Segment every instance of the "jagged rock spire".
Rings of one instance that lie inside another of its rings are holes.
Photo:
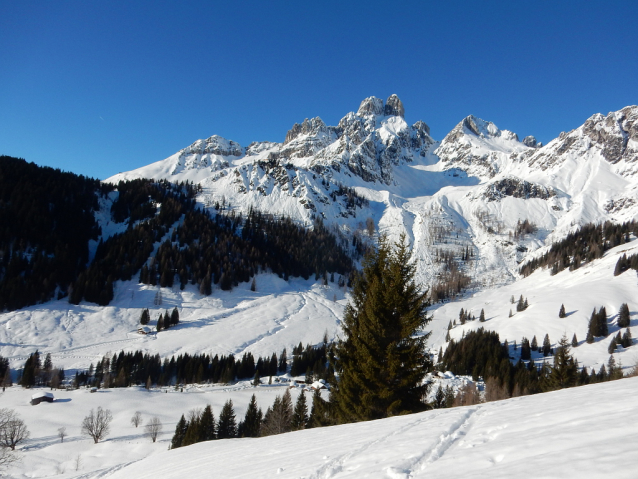
[[[356,115],[361,117],[372,114],[373,115],[383,115],[384,111],[384,104],[382,99],[372,96],[367,98],[362,101]]]
[[[396,94],[393,94],[387,99],[384,111],[385,116],[397,116],[404,117],[404,107],[401,101]]]

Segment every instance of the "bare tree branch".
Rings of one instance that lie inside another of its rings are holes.
[[[97,443],[109,434],[110,429],[109,425],[113,418],[110,410],[98,407],[96,414],[92,408],[89,415],[84,418],[82,422],[82,433],[89,436]]]
[[[162,423],[158,417],[152,417],[149,421],[145,427],[145,431],[147,435],[149,435],[152,440],[152,442],[156,442],[158,436],[162,429]]]

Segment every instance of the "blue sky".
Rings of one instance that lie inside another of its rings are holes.
[[[395,2],[317,2],[261,1],[257,2],[31,1],[0,0],[0,154],[23,157],[29,161],[103,179],[165,158],[196,140],[217,134],[246,145],[253,141],[283,141],[288,128],[307,117],[319,116],[328,124],[336,124],[348,111],[355,111],[366,96],[386,97],[395,92],[404,103],[407,122],[426,121],[435,139],[440,139],[470,113],[523,136],[534,135],[543,143],[583,123],[592,113],[613,111],[638,102],[638,2],[634,1]]]

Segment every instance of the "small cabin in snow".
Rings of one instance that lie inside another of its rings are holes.
[[[138,333],[143,335],[147,335],[150,334],[151,330],[148,326],[140,326],[138,329]]]
[[[315,390],[328,389],[328,384],[323,379],[319,379],[311,384],[311,389]]]
[[[31,402],[30,400],[31,405],[36,405],[43,401],[46,402],[52,403],[54,401],[54,397],[52,393],[48,392],[39,392],[37,393],[32,395],[31,398]]]

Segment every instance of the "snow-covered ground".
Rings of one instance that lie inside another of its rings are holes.
[[[117,283],[114,301],[105,308],[87,302],[76,306],[65,300],[54,301],[13,312],[0,314],[0,355],[9,359],[12,370],[22,368],[27,357],[37,349],[43,354],[51,353],[54,367],[63,367],[68,370],[86,369],[107,354],[139,350],[164,357],[186,353],[232,354],[239,355],[250,351],[256,358],[281,352],[285,346],[290,354],[292,346],[321,343],[326,332],[331,341],[337,334],[345,303],[344,290],[331,282],[326,288],[314,280],[292,279],[287,282],[270,273],[256,276],[256,292],[251,291],[248,283],[241,284],[231,292],[216,290],[209,296],[200,295],[192,285],[181,291],[177,288],[161,290],[162,305],[154,305],[159,289],[132,281]],[[175,327],[158,333],[154,331],[159,314],[178,307],[181,322]],[[145,337],[137,333],[141,313],[144,308],[150,308],[152,333]]]
[[[340,478],[483,477],[508,478],[523,474],[551,478],[635,477],[638,469],[638,426],[632,419],[638,412],[638,377],[617,381],[495,402],[397,417],[376,421],[295,432],[266,438],[211,441],[170,451],[166,451],[176,423],[182,413],[211,404],[217,417],[224,402],[232,397],[238,418],[242,417],[251,394],[255,391],[259,405],[264,408],[285,390],[282,386],[193,387],[182,392],[171,390],[148,391],[136,388],[104,390],[93,394],[86,390],[56,393],[57,402],[32,406],[27,404],[31,392],[16,387],[7,389],[0,397],[3,407],[15,408],[32,433],[22,450],[23,462],[7,471],[14,478],[54,477],[67,478],[192,478]],[[90,409],[99,406],[110,408],[114,418],[109,436],[99,444],[80,434],[80,422]],[[155,444],[129,421],[135,411],[141,411],[144,420],[157,415],[165,427]],[[67,436],[61,444],[56,431],[66,426]],[[299,391],[293,388],[293,400]]]

